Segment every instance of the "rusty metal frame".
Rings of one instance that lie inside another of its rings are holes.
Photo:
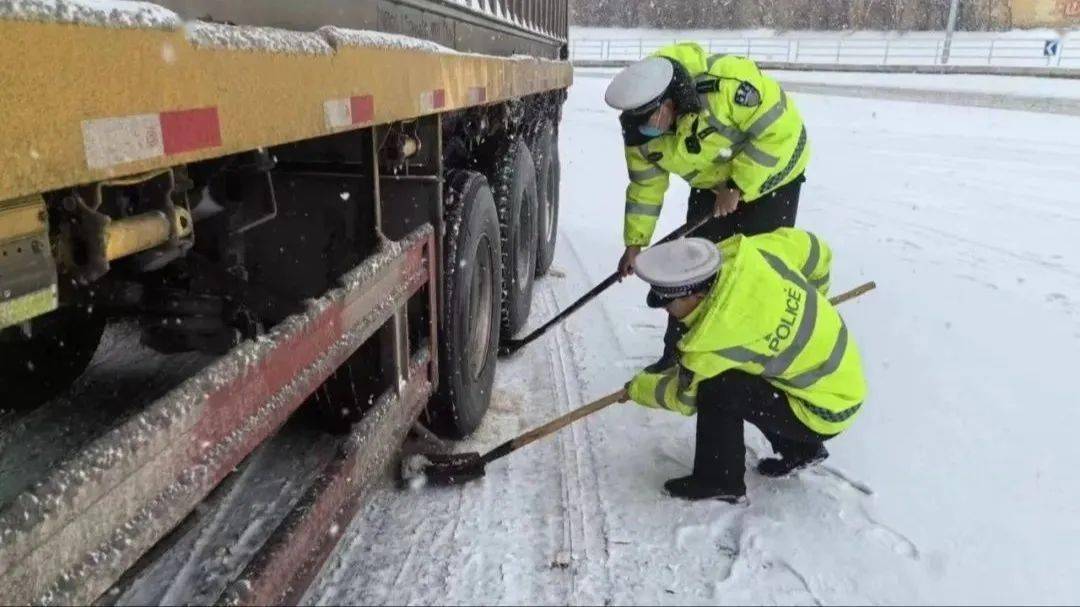
[[[49,476],[0,509],[0,603],[71,604],[88,602],[98,597],[145,552],[174,527],[257,446],[274,433],[322,382],[426,285],[431,285],[429,305],[434,306],[434,232],[428,224],[397,243],[390,244],[342,278],[342,285],[313,303],[306,313],[285,320],[265,338],[241,346],[52,470]],[[411,423],[434,388],[438,372],[434,324],[429,347],[403,371],[407,381],[399,382],[379,403],[380,411],[362,420],[320,484],[308,494],[309,503],[334,512],[343,525],[365,481]],[[331,546],[318,538],[321,521],[300,513],[290,517],[283,529],[290,541],[256,563],[252,578],[267,580],[251,586],[263,596],[283,595],[275,575],[297,580],[317,570],[312,555],[326,554]],[[309,563],[297,573],[286,577],[281,568],[283,563]],[[274,579],[257,576],[259,562]],[[291,545],[311,549],[296,555],[288,550]],[[392,439],[378,445],[377,437]]]
[[[260,605],[297,604],[346,529],[359,507],[364,491],[391,460],[410,425],[423,408],[434,388],[429,377],[430,351],[424,350],[411,361],[409,377],[402,392],[388,391],[362,421],[358,423],[334,460],[324,468],[317,480],[239,578],[230,585],[216,603],[235,605]]]

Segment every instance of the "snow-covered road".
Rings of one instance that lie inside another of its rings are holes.
[[[815,151],[798,221],[835,247],[834,284],[838,291],[873,278],[880,289],[842,309],[864,355],[872,394],[857,424],[832,444],[829,465],[780,482],[749,475],[749,507],[676,502],[659,493],[663,480],[686,473],[692,462],[693,420],[627,405],[611,409],[489,467],[487,479],[466,486],[402,493],[388,486],[374,490],[307,598],[314,603],[468,604],[965,603],[1076,603],[1080,598],[1080,400],[1073,373],[1080,354],[1080,117],[842,97],[794,94],[809,126]],[[628,280],[515,359],[501,363],[492,412],[466,448],[485,448],[615,389],[658,354],[664,318],[643,306],[644,286]],[[540,283],[533,310],[534,323],[550,316],[612,270],[619,255],[625,173],[615,117],[601,102],[605,78],[578,78],[568,102],[561,135],[563,169],[561,231],[553,275]],[[681,222],[687,189],[681,182],[670,193],[659,231],[667,233]],[[768,453],[767,444],[750,429],[751,460]]]

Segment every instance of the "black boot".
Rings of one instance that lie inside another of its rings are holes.
[[[665,492],[670,496],[691,501],[713,499],[732,504],[737,504],[745,501],[745,489],[733,489],[714,484],[697,478],[693,476],[686,476],[667,481],[664,485]]]
[[[829,454],[824,445],[820,445],[815,449],[811,449],[798,454],[783,454],[778,458],[766,458],[758,462],[757,470],[762,476],[774,478],[778,478],[815,465],[825,460]]]

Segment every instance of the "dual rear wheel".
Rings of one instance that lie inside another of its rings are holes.
[[[438,434],[459,439],[472,433],[479,425],[490,403],[498,343],[520,331],[528,321],[535,277],[545,274],[552,263],[557,231],[559,171],[554,125],[548,122],[540,127],[530,149],[520,138],[507,142],[495,155],[487,176],[471,171],[456,171],[447,177],[443,271],[442,338],[440,342],[440,391],[428,409],[429,426]]]

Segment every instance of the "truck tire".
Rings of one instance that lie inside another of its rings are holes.
[[[15,327],[0,332],[0,396],[0,409],[26,410],[34,408],[65,391],[85,371],[98,347],[106,325],[105,317],[77,308],[63,308],[50,314],[30,320],[32,337],[26,338]]]
[[[501,241],[499,219],[491,189],[481,174],[469,171],[455,171],[447,178],[447,200],[445,214],[446,232],[443,245],[443,304],[439,345],[440,387],[428,410],[429,429],[444,437],[458,439],[466,437],[478,427],[490,403],[500,331]]]
[[[536,173],[531,154],[524,142],[518,138],[505,147],[496,157],[491,181],[499,217],[502,242],[503,301],[502,312],[502,336],[509,339],[525,325],[530,312],[535,275],[538,231],[537,226],[537,194]]]
[[[555,125],[550,121],[544,121],[532,143],[531,149],[537,176],[538,218],[538,241],[536,271],[538,277],[547,274],[553,261],[557,236],[560,184],[560,168],[558,150],[558,138]]]

